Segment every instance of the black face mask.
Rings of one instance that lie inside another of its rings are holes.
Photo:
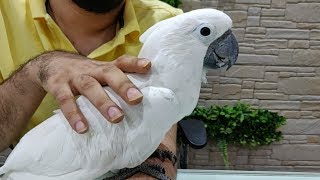
[[[99,14],[110,12],[112,10],[118,7],[123,1],[124,0],[71,0],[81,8],[89,12],[91,12]]]

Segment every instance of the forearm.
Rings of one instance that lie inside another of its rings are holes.
[[[28,121],[36,110],[40,104],[46,93],[43,89],[36,84],[32,79],[32,68],[27,64],[18,70],[10,77],[3,82],[0,86],[0,137],[1,141],[0,146],[0,151],[1,151],[8,147],[19,135],[24,128],[25,128]]]
[[[171,151],[174,154],[176,154],[176,146],[177,128],[177,124],[173,125],[171,129],[167,132],[165,137],[158,148],[158,149]],[[164,161],[161,160],[157,158],[150,158],[145,161],[149,164],[162,165],[160,166],[164,167],[166,176],[167,176],[171,179],[176,179],[177,169],[176,165],[172,165],[174,164],[168,159],[164,159]],[[142,179],[142,178],[147,180],[148,179],[156,179],[148,175],[142,173],[138,173],[128,179]]]
[[[171,129],[167,132],[165,137],[161,144],[162,144],[168,148],[168,149],[174,153],[176,153],[176,146],[177,130],[177,124],[173,125]]]
[[[177,149],[176,151],[177,143],[176,139],[177,137],[177,124],[176,124],[172,126],[172,127],[166,135],[160,146],[162,145],[164,146],[164,148],[168,150],[173,152],[173,154],[177,155]],[[166,171],[166,173],[170,178],[171,180],[176,179],[177,168],[175,164],[175,166],[173,166],[171,161],[165,160],[167,161],[162,162],[164,167]],[[160,148],[162,147],[158,147]]]

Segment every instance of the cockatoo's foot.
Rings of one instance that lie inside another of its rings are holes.
[[[174,167],[177,161],[177,156],[172,153],[171,151],[158,149],[148,158],[157,158],[161,160],[162,161],[164,161],[166,159],[170,160],[172,163]]]
[[[150,164],[146,162],[145,162],[140,165],[134,168],[127,168],[120,170],[118,174],[112,177],[104,179],[105,180],[119,180],[126,179],[140,172],[153,177],[160,180],[170,180],[170,179],[166,174],[164,167],[162,165],[154,164]],[[158,149],[148,158],[157,158],[162,161],[166,159],[170,160],[171,162],[174,167],[177,161],[177,157],[171,151]]]
[[[134,168],[127,168],[120,170],[118,174],[114,176],[109,178],[105,178],[104,180],[121,180],[126,179],[140,172],[155,178],[161,180],[170,180],[170,178],[165,174],[165,170],[163,166],[159,165],[151,165],[145,162],[140,165]]]

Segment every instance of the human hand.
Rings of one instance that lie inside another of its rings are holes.
[[[143,73],[147,73],[151,66],[151,64],[149,60],[128,56],[122,56],[111,62],[103,62],[92,60],[80,55],[59,51],[52,51],[41,55],[31,61],[26,65],[29,69],[36,84],[44,89],[55,97],[64,115],[73,129],[79,133],[85,133],[88,128],[88,124],[76,103],[75,98],[76,95],[85,95],[91,103],[97,108],[106,119],[112,123],[118,123],[123,119],[124,115],[122,111],[108,96],[103,89],[102,86],[108,86],[121,96],[124,101],[131,105],[139,104],[142,101],[143,95],[128,78],[123,72]]]

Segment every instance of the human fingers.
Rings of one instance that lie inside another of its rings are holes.
[[[116,123],[120,122],[123,118],[124,114],[120,108],[114,103],[103,89],[98,81],[94,78],[89,75],[83,74],[72,83],[79,93],[87,97],[90,102],[95,106],[106,119],[112,123]]]
[[[75,98],[69,86],[67,85],[63,85],[65,86],[58,86],[60,87],[52,92],[52,93],[56,99],[63,113],[70,125],[76,132],[80,134],[85,133],[88,129],[88,125],[86,120],[76,103]]]
[[[141,102],[143,98],[142,94],[138,89],[121,70],[114,65],[112,64],[105,64],[100,66],[99,70],[94,71],[93,73],[93,77],[98,80],[101,84],[106,84],[112,89],[126,102],[131,105],[135,105]]]
[[[125,72],[140,73],[146,74],[150,69],[151,67],[151,61],[147,59],[143,58],[139,58],[131,56],[125,55],[123,55],[111,62],[120,69]]]

